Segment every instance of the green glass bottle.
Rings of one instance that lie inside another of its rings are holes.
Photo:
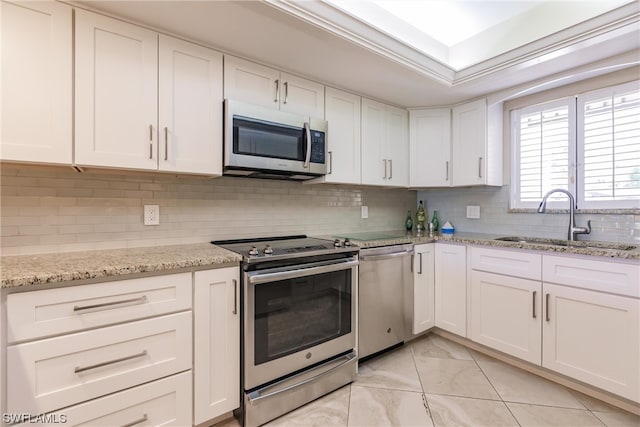
[[[434,228],[434,232],[437,232],[439,229],[439,224],[440,220],[439,215],[437,210],[434,210],[432,218],[433,228]]]
[[[422,201],[419,201],[419,205],[416,216],[417,226],[418,231],[424,231],[425,229],[426,213]]]
[[[405,222],[405,226],[407,231],[411,231],[413,227],[413,222],[411,214],[411,213],[410,209],[407,213],[407,216]]]

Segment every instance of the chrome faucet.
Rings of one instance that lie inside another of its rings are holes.
[[[564,193],[568,196],[570,204],[570,211],[569,213],[570,217],[568,231],[568,241],[576,241],[576,235],[581,234],[590,234],[591,230],[591,222],[592,221],[588,220],[587,227],[576,227],[575,212],[576,207],[575,200],[572,194],[566,190],[562,189],[552,189],[544,196],[537,210],[538,213],[544,213],[546,209],[547,198],[552,194],[558,192]]]

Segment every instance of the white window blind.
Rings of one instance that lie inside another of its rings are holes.
[[[592,92],[578,97],[578,109],[580,116],[578,137],[580,174],[581,178],[578,197],[579,203],[583,208],[612,207],[640,207],[640,94],[637,81],[629,85],[624,85],[611,89]]]
[[[551,189],[562,188],[574,194],[579,209],[606,209],[629,208],[640,209],[640,80],[567,98],[512,111],[512,173],[511,208],[536,208],[543,196]],[[557,193],[549,198],[551,208],[567,208],[567,197]]]
[[[514,127],[517,152],[514,159],[518,173],[512,181],[516,188],[517,198],[511,207],[537,207],[543,196],[550,190],[556,188],[570,190],[572,174],[570,166],[574,163],[571,160],[572,151],[570,141],[573,135],[572,125],[573,121],[572,114],[573,109],[569,100],[561,100],[535,106],[517,111],[514,118]],[[560,194],[554,195],[548,201],[567,199]]]

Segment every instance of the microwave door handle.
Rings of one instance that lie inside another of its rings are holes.
[[[305,122],[304,125],[305,132],[306,136],[306,155],[305,160],[303,166],[304,168],[308,168],[309,166],[311,154],[311,138],[310,127],[309,122]]]

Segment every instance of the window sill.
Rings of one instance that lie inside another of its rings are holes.
[[[575,212],[578,214],[592,214],[615,215],[640,215],[640,209],[634,208],[625,208],[623,209],[577,209]],[[507,211],[510,213],[537,213],[537,208],[511,208]],[[546,209],[545,213],[558,214],[568,214],[570,209]]]

